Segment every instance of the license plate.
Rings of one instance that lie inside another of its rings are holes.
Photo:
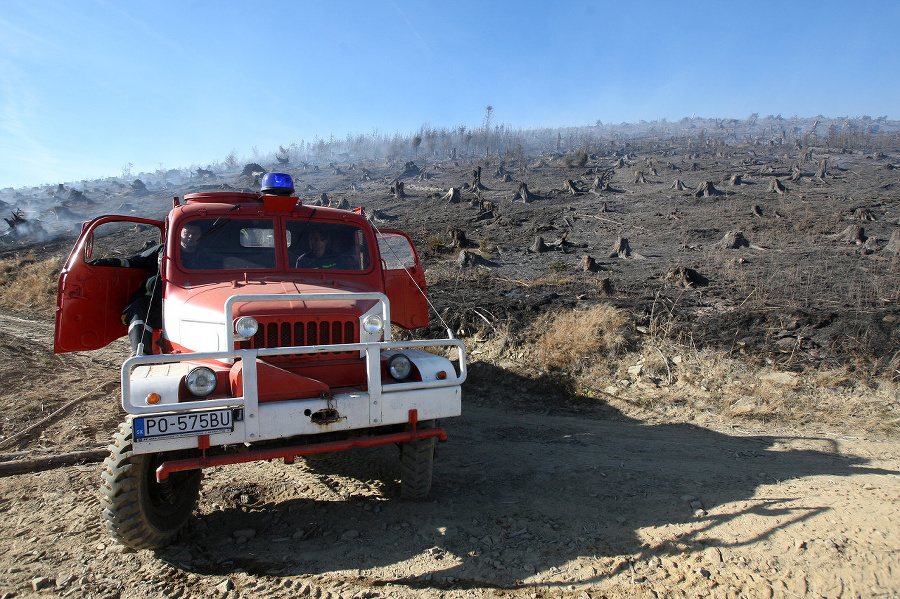
[[[229,432],[234,432],[234,419],[231,409],[167,415],[137,417],[133,419],[133,426],[134,440],[138,442],[159,439],[202,435]]]

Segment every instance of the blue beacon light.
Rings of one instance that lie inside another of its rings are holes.
[[[260,183],[261,187],[261,192],[265,194],[287,196],[294,194],[294,185],[292,177],[289,174],[283,173],[270,172],[263,175]]]

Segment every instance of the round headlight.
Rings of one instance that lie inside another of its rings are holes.
[[[376,334],[383,331],[384,323],[381,316],[374,314],[370,314],[363,319],[363,329],[369,334]]]
[[[189,372],[185,379],[185,383],[188,390],[194,395],[198,397],[206,397],[216,389],[217,381],[214,371],[207,367],[196,367]]]
[[[392,378],[398,381],[402,381],[408,377],[412,369],[412,364],[408,357],[403,354],[396,354],[389,359],[387,365],[388,371]]]
[[[242,337],[249,338],[253,337],[257,333],[259,326],[255,318],[251,316],[244,316],[237,319],[234,324],[234,330],[237,335]]]

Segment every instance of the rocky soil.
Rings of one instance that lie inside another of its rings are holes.
[[[876,158],[857,152],[828,154],[831,175],[816,179],[814,161],[794,183],[781,149],[723,148],[690,154],[683,148],[653,146],[615,155],[595,155],[578,167],[555,155],[502,165],[514,178],[504,183],[497,160],[431,165],[426,176],[404,176],[406,198],[388,198],[388,189],[403,165],[369,165],[374,177],[365,182],[346,164],[339,169],[291,170],[306,202],[322,194],[367,208],[378,225],[412,232],[427,263],[432,298],[447,323],[470,341],[471,362],[461,417],[444,422],[450,440],[439,446],[430,501],[400,502],[395,448],[352,451],[323,460],[240,465],[207,470],[196,516],[177,543],[158,552],[127,550],[111,541],[99,520],[99,462],[0,477],[0,597],[312,597],[316,599],[395,597],[900,597],[900,444],[889,422],[877,429],[846,423],[731,418],[713,412],[687,417],[661,395],[656,413],[641,402],[651,385],[624,385],[612,396],[579,397],[547,372],[518,363],[515,352],[489,359],[478,350],[496,331],[523,331],[543,314],[605,301],[633,311],[637,327],[650,328],[662,311],[672,339],[716,350],[783,374],[840,367],[854,381],[882,381],[886,415],[898,411],[890,370],[897,369],[900,268],[888,241],[899,226],[900,206],[891,155]],[[27,309],[0,314],[0,467],[20,460],[104,446],[122,415],[117,396],[118,367],[127,351],[122,341],[93,354],[52,354],[52,314]],[[143,205],[141,215],[161,217],[175,196],[194,185],[155,191],[141,202],[86,189],[96,209]],[[72,239],[32,242],[4,245],[3,256],[30,250],[42,256],[65,254]],[[472,201],[472,166],[483,165],[481,198],[494,206]],[[612,167],[611,188],[590,194],[591,181]],[[453,243],[453,230],[465,231],[468,266]],[[709,180],[722,194],[699,198],[693,191]],[[527,181],[533,201],[514,200],[518,181]],[[249,185],[235,174],[204,185]],[[461,203],[442,200],[449,187],[461,187]],[[24,435],[13,436],[59,409],[60,413]],[[785,179],[786,193],[768,190],[775,176]],[[580,267],[586,254],[600,266],[592,272]],[[632,255],[610,257],[628,239]],[[733,173],[742,174],[743,185],[729,185]],[[566,179],[585,193],[566,192]],[[689,190],[670,189],[677,177]]]

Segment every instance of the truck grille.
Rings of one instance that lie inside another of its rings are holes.
[[[283,322],[259,322],[259,329],[256,335],[251,339],[239,342],[240,349],[253,349],[337,344],[358,342],[359,338],[356,320],[323,320],[317,321]]]

